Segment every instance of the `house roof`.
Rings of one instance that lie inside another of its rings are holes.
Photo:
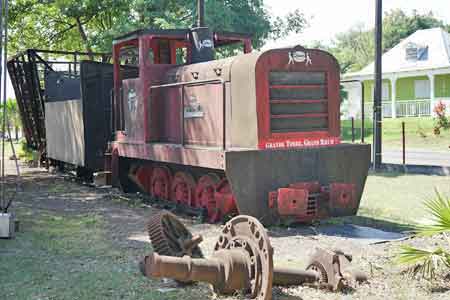
[[[393,48],[382,55],[382,65],[383,74],[402,73],[407,72],[422,71],[436,69],[450,68],[450,34],[441,28],[433,28],[431,29],[419,30],[403,40]],[[374,75],[374,62],[373,62],[361,70],[356,72],[350,73],[343,75],[346,79],[370,76]],[[417,49],[417,59],[407,59],[407,48]]]

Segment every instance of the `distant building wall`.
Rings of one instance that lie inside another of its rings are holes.
[[[358,82],[350,82],[346,83],[343,83],[344,89],[348,94],[347,100],[342,103],[341,108],[342,115],[342,119],[349,119],[353,117],[356,118],[360,118],[361,114],[361,109],[362,93],[361,84]]]

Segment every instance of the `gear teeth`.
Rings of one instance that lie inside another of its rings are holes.
[[[320,276],[320,278],[319,282],[322,283],[328,283],[328,276],[326,271],[324,267],[320,262],[316,261],[313,261],[307,268],[307,270],[313,270],[319,272]]]
[[[160,255],[181,257],[187,255],[197,258],[203,258],[202,252],[198,245],[193,248],[191,253],[186,253],[182,244],[186,240],[192,238],[192,235],[186,227],[171,213],[167,211],[161,211],[152,215],[151,215],[147,223],[147,229],[154,251]],[[170,232],[170,235],[177,238],[176,242],[166,235],[166,232]],[[166,224],[171,224],[170,228],[165,228]],[[170,245],[175,243],[175,245]]]

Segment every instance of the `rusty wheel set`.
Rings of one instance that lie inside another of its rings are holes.
[[[167,166],[133,165],[128,169],[128,178],[143,192],[148,194],[153,198],[167,201],[188,208],[203,210],[206,212],[207,220],[212,223],[220,221],[223,217],[237,212],[236,202],[231,190],[228,180],[224,177],[222,178],[215,173],[202,174],[196,181],[194,176],[187,171],[180,171],[172,172]]]
[[[209,282],[217,294],[231,294],[238,291],[244,292],[248,297],[260,300],[268,300],[272,298],[272,286],[287,286],[307,284],[323,287],[336,291],[341,290],[350,282],[356,281],[361,282],[368,280],[365,275],[351,265],[352,257],[340,251],[330,251],[318,248],[310,259],[306,270],[274,267],[273,256],[274,252],[265,229],[261,223],[254,217],[242,215],[236,217],[225,224],[214,248],[214,252],[210,258],[204,258],[198,245],[202,240],[201,236],[193,236],[187,229],[173,214],[164,211],[151,217],[148,223],[149,235],[154,249],[153,253],[145,257],[140,266],[142,273],[146,276],[152,278],[170,278],[183,282]]]

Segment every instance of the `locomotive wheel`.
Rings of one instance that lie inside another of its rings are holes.
[[[216,207],[218,208],[221,215],[222,216],[230,214],[237,212],[237,209],[235,199],[232,193],[230,184],[229,183],[228,179],[224,178],[217,184],[216,189],[215,199],[216,201]]]
[[[171,200],[175,201],[178,203],[190,206],[195,206],[195,187],[196,189],[195,181],[192,176],[188,173],[182,172],[177,172],[174,177],[172,182],[171,189]]]
[[[196,201],[196,207],[201,208],[206,208],[208,214],[208,218],[210,222],[217,222],[220,218],[220,214],[218,213],[215,196],[216,186],[220,179],[216,174],[209,174],[201,176],[198,182],[195,193]]]
[[[138,185],[141,190],[145,192],[150,193],[151,187],[152,170],[151,166],[138,166],[130,168],[129,177],[136,185]]]
[[[136,170],[131,164],[130,160],[123,158],[118,157],[118,173],[117,173],[119,184],[120,182],[120,188],[126,193],[132,193],[139,192],[140,188],[136,183],[130,176],[130,172],[135,172]],[[113,179],[114,177],[114,170],[115,168],[113,164],[112,168],[113,172]],[[113,158],[114,160],[114,156],[113,154]]]
[[[152,175],[151,177],[150,194],[154,197],[164,200],[170,200],[170,196],[171,184],[172,178],[170,170],[165,166],[161,166],[153,169]]]

